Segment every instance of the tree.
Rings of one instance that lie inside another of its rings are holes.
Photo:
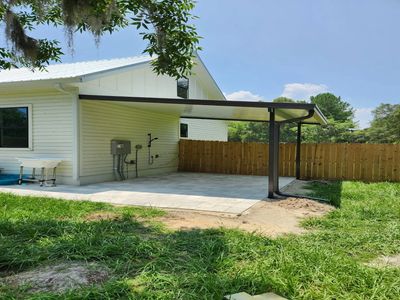
[[[350,142],[354,141],[354,132],[356,128],[356,124],[353,119],[354,117],[354,110],[349,103],[345,102],[341,98],[330,93],[325,93],[313,96],[310,99],[311,103],[317,104],[322,113],[325,115],[328,120],[328,125],[316,126],[305,125],[303,132],[303,141],[313,143],[330,142],[334,143],[341,142]]]
[[[365,137],[361,133],[355,132],[356,125],[353,120],[354,115],[353,108],[339,97],[329,93],[326,93],[311,97],[311,102],[318,105],[320,109],[328,119],[328,124],[323,126],[307,125],[303,125],[302,135],[304,141],[309,143],[332,142],[343,142],[364,141]],[[229,138],[231,140],[247,142],[251,141],[268,142],[268,123],[247,122],[240,124],[235,122],[230,125]],[[281,135],[280,138],[281,142],[296,142],[297,138],[297,126],[294,122],[281,125],[280,131]],[[272,101],[282,103],[287,102],[294,103],[295,101],[289,98],[279,97]],[[303,101],[298,101],[298,103],[306,103]]]
[[[229,141],[254,142],[259,142],[268,143],[269,139],[269,128],[268,123],[264,122],[230,122],[228,129],[228,137]],[[297,128],[296,124],[285,124],[281,126],[281,142],[292,142],[296,141],[296,132]],[[286,103],[291,103],[296,102],[289,98],[284,97],[280,97],[273,100],[273,102]]]
[[[400,104],[387,104],[381,103],[373,112],[374,116],[370,127],[366,131],[368,138],[369,142],[378,143],[400,143]]]
[[[73,47],[73,32],[91,32],[98,43],[103,33],[110,33],[128,26],[134,26],[139,30],[141,37],[149,43],[143,51],[151,56],[156,55],[157,59],[153,61],[153,68],[159,74],[166,74],[177,78],[188,75],[193,65],[193,58],[196,51],[200,49],[198,45],[200,39],[194,26],[188,23],[195,18],[190,12],[194,7],[194,0],[53,0],[0,0],[0,20],[5,26],[5,36],[11,47],[0,47],[0,69],[5,69],[17,66],[25,66],[33,68],[43,68],[51,61],[59,61],[63,53],[58,40],[38,39],[31,36],[33,29],[39,25],[58,26],[63,26],[67,34],[68,46]]]
[[[340,96],[338,97],[330,93],[323,93],[316,96],[310,96],[310,103],[317,104],[321,111],[328,119],[332,119],[336,121],[348,121],[353,119],[354,115],[354,110],[349,103],[342,100]]]
[[[290,98],[284,97],[277,97],[279,98],[275,98],[272,102],[281,103],[295,103],[296,101]]]
[[[269,139],[268,138],[268,124],[265,122],[242,122],[230,122],[228,128],[228,141],[245,142],[260,142],[267,143]]]
[[[343,121],[339,121],[332,119],[328,119],[328,124],[319,126],[311,125],[303,125],[302,130],[303,141],[309,143],[342,143],[355,142],[354,137],[356,132],[354,131],[355,125],[353,120]]]
[[[296,142],[297,138],[297,124],[295,123],[285,123],[287,124],[282,124],[280,127],[280,141],[282,142],[291,143]],[[296,101],[292,99],[285,97],[279,97],[275,99],[274,98],[273,102],[282,103],[296,103]]]

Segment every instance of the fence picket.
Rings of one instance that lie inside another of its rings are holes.
[[[302,144],[301,149],[300,164],[301,177],[308,179],[324,179],[378,181],[400,181],[400,145],[380,144]],[[179,171],[220,173],[231,174],[268,175],[268,163],[269,149],[267,144],[257,143],[249,143],[205,141],[181,140],[179,146],[179,163],[178,167]],[[281,176],[295,176],[296,144],[280,144],[280,159],[279,168]]]

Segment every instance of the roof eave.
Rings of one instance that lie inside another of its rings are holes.
[[[322,112],[316,104],[313,105],[315,105],[314,110],[315,113],[319,118],[321,122],[321,125],[326,125],[328,124],[328,120],[326,118],[323,114]]]
[[[22,85],[37,86],[48,86],[57,83],[77,83],[81,82],[82,78],[79,76],[75,77],[59,78],[46,79],[36,80],[24,80],[20,81],[4,82],[0,83],[0,88],[5,87],[15,87],[13,86],[24,84]]]
[[[220,88],[216,81],[213,77],[208,69],[201,58],[197,52],[196,53],[196,57],[197,59],[200,63],[204,70],[208,76],[210,80],[210,81],[215,88],[218,92],[220,95],[222,99],[227,100],[224,94]]]

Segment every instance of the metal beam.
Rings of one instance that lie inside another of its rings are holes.
[[[179,117],[181,118],[188,119],[205,120],[211,120],[228,121],[233,121],[250,122],[258,122],[265,123],[270,121],[261,120],[249,119],[248,119],[222,118],[204,117],[199,117],[187,116],[183,115]]]
[[[94,95],[80,94],[79,97],[80,100],[108,101],[125,102],[150,103],[180,104],[195,105],[227,106],[230,107],[241,107],[266,108],[271,109],[275,108],[280,109],[290,109],[313,110],[317,110],[318,108],[315,104],[307,103],[289,103],[253,101],[218,100],[193,99],[171,98],[143,97],[112,96],[106,95]]]

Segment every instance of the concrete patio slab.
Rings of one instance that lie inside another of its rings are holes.
[[[26,184],[0,187],[0,192],[7,192],[19,195],[41,196],[73,200],[85,200],[97,202],[103,202],[115,204],[141,206],[221,212],[237,214],[241,213],[260,201],[266,198],[268,187],[268,176],[249,176],[201,173],[185,173],[181,172],[127,180],[120,182],[109,182],[80,186],[59,185],[55,187],[41,187],[35,184]],[[280,186],[282,187],[292,182],[295,178],[280,177]]]

